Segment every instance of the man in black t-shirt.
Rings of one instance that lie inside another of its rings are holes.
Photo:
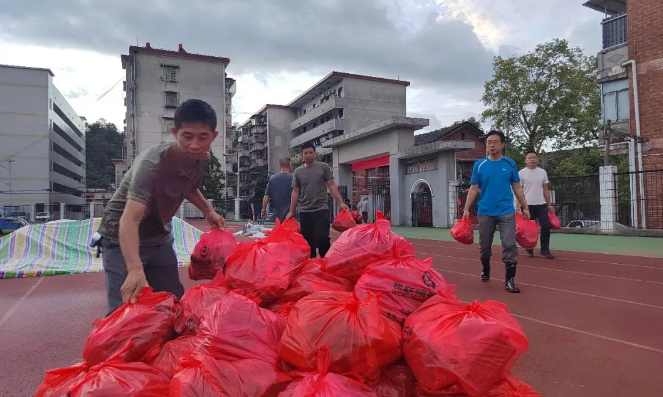
[[[247,201],[249,206],[250,214],[250,221],[254,222],[256,219],[256,211],[255,200],[254,195],[255,197],[255,193],[252,189],[250,192],[250,196]]]

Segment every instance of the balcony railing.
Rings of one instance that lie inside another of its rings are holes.
[[[623,44],[627,42],[627,14],[622,14],[620,15],[608,18],[602,21],[603,49],[611,48]]]
[[[332,131],[344,129],[343,125],[344,119],[332,119],[304,133],[299,135],[292,139],[290,143],[291,147],[295,147],[300,145],[311,140],[318,138]]]
[[[290,130],[292,131],[306,124],[333,109],[346,107],[347,100],[342,97],[334,97],[319,106],[313,109],[292,122],[290,126]]]

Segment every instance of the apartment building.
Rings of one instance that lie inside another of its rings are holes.
[[[411,83],[404,81],[339,72],[332,72],[326,76],[287,105],[295,114],[295,118],[290,124],[290,147],[294,148],[311,141],[330,162],[331,148],[322,148],[322,141],[334,138],[341,135],[392,117],[404,117],[406,113],[406,89]]]
[[[663,170],[663,84],[663,36],[660,32],[663,19],[663,2],[659,0],[588,0],[583,5],[604,14],[602,29],[603,47],[598,56],[598,70],[597,77],[602,93],[602,113],[603,121],[611,120],[616,127],[626,129],[634,139],[629,153],[633,167],[639,170],[637,180],[631,180],[631,192],[639,191],[639,202],[648,202],[646,206],[640,206],[640,227],[663,227],[663,213],[657,200],[660,193],[661,180],[655,170]],[[649,221],[643,225],[642,219]]]
[[[322,147],[322,141],[340,136],[346,131],[352,131],[395,116],[406,116],[406,89],[410,82],[339,72],[332,72],[285,106],[269,104],[264,106],[241,125],[233,142],[234,156],[228,156],[229,166],[240,169],[240,178],[248,178],[249,183],[261,175],[269,175],[279,172],[279,159],[288,156],[292,150],[308,142],[313,143],[316,147],[317,152],[324,156],[324,161],[331,163],[331,148]],[[240,195],[248,194],[249,187],[240,188]],[[239,158],[239,167],[235,166]]]
[[[78,206],[85,203],[84,191],[85,185],[85,118],[79,117],[53,83],[54,74],[51,70],[44,68],[33,68],[17,66],[0,65],[0,204],[7,206],[34,206],[36,212],[47,212],[56,207],[50,204],[68,204],[67,211],[80,212]]]
[[[225,70],[229,62],[228,58],[190,53],[180,44],[177,51],[153,48],[148,42],[144,47],[130,46],[128,55],[121,55],[122,66],[126,71],[126,79],[124,84],[126,113],[125,125],[126,137],[125,148],[122,161],[116,161],[116,179],[121,177],[139,153],[148,148],[164,142],[175,141],[171,131],[173,126],[175,109],[184,101],[191,99],[200,99],[209,103],[217,112],[219,136],[212,146],[212,151],[219,160],[225,172],[226,136],[226,128],[232,125],[231,113],[233,96],[236,92],[236,81],[228,77]]]

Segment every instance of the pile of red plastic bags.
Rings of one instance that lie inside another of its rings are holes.
[[[515,360],[528,349],[528,339],[504,304],[494,301],[463,303],[454,296],[454,288],[432,266],[432,259],[416,259],[412,245],[391,231],[389,221],[379,216],[375,224],[350,225],[349,219],[342,227],[346,228],[324,258],[309,259],[310,249],[296,227],[277,226],[264,240],[237,244],[227,231],[206,232],[193,255],[199,255],[190,274],[212,280],[188,289],[180,301],[170,294],[145,288],[135,303],[127,303],[107,318],[97,321],[83,348],[83,364],[48,371],[35,396],[215,397],[423,397],[427,396],[526,397],[540,396],[528,385],[509,375]]]

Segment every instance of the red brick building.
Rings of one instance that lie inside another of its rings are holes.
[[[610,120],[630,132],[631,136],[637,137],[638,131],[641,137],[644,196],[640,197],[638,202],[645,205],[647,228],[663,228],[663,202],[660,198],[660,194],[663,189],[663,171],[655,172],[663,169],[663,0],[589,0],[584,3],[585,6],[604,13],[605,17],[602,23],[603,48],[598,55],[598,81],[602,90],[602,104],[603,122]],[[638,191],[641,179],[639,174],[635,183]]]
[[[470,141],[475,143],[475,148],[471,150],[460,151],[456,152],[456,177],[463,182],[468,183],[471,177],[474,162],[486,156],[486,148],[484,139],[482,139],[484,132],[469,122],[464,122],[459,124],[433,131],[425,134],[415,135],[415,146],[433,143],[439,141]]]

